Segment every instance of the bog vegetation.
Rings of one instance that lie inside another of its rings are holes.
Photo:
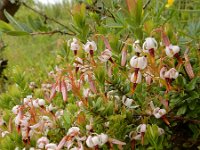
[[[14,17],[5,10],[4,14],[10,23],[0,21],[0,96],[0,150],[40,149],[53,150],[69,149],[73,150],[96,149],[126,150],[133,149],[153,149],[157,150],[166,149],[200,149],[200,53],[200,2],[196,0],[170,0],[166,1],[144,0],[86,0],[67,2],[49,6],[37,5],[30,1],[11,1],[20,4],[20,8]]]

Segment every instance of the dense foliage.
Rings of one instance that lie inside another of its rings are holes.
[[[84,0],[86,1],[59,4],[51,6],[36,5],[31,2],[21,2],[21,7],[15,18],[5,11],[5,15],[11,24],[0,21],[0,29],[3,46],[0,47],[2,55],[8,59],[8,69],[4,68],[0,74],[2,85],[0,99],[0,130],[1,134],[0,141],[0,149],[4,150],[23,149],[46,149],[50,150],[59,149],[132,149],[198,149],[200,145],[200,103],[199,99],[200,87],[200,59],[199,46],[200,36],[199,0],[187,2],[183,0],[177,1],[170,0],[166,1],[118,0]]]

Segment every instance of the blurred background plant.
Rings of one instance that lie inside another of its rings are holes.
[[[128,59],[133,55],[132,46],[133,41],[137,40],[144,41],[146,37],[152,36],[161,41],[160,32],[154,29],[163,28],[172,43],[181,47],[181,54],[183,58],[186,49],[189,49],[189,57],[196,77],[191,81],[183,67],[179,71],[180,76],[176,79],[174,83],[178,90],[170,91],[166,98],[169,99],[169,119],[172,126],[167,126],[161,121],[143,114],[144,110],[148,108],[148,103],[152,100],[159,106],[161,106],[160,97],[165,96],[163,87],[152,86],[151,88],[144,83],[138,85],[134,95],[129,97],[134,99],[141,108],[130,110],[123,107],[119,110],[114,110],[115,97],[107,103],[99,95],[90,105],[89,110],[85,110],[86,118],[94,117],[94,128],[97,133],[105,132],[111,136],[127,143],[124,149],[130,149],[131,146],[128,134],[142,122],[152,124],[147,126],[147,132],[145,136],[145,142],[143,146],[138,142],[135,149],[196,149],[200,144],[200,103],[199,99],[200,73],[199,69],[200,65],[200,0],[176,0],[171,4],[166,0],[159,1],[151,0],[94,0],[74,1],[65,1],[52,5],[45,5],[37,4],[32,1],[19,1],[20,7],[15,16],[11,16],[8,12],[4,11],[5,16],[9,20],[10,24],[0,21],[1,38],[0,57],[1,66],[0,71],[1,84],[0,91],[1,92],[0,99],[1,116],[5,121],[8,127],[10,116],[13,116],[10,110],[16,105],[22,103],[22,99],[28,95],[32,94],[36,97],[45,98],[40,84],[47,83],[53,83],[52,79],[47,77],[49,72],[54,69],[56,65],[60,67],[65,67],[67,63],[72,64],[74,60],[71,52],[66,42],[74,37],[85,43],[88,39],[97,41],[98,49],[97,56],[103,51],[104,43],[100,36],[102,35],[108,38],[116,64],[120,66],[121,56],[121,51],[126,47],[128,54]],[[57,130],[49,132],[49,137],[52,137],[52,141],[57,142],[62,138],[57,133],[63,135],[70,127],[75,118],[73,114],[77,112],[77,107],[74,101],[74,97],[70,96],[67,104],[62,103],[59,95],[53,102],[57,106],[65,110],[64,117],[64,125]],[[127,95],[130,89],[130,85],[126,82],[126,78],[122,76],[118,77],[118,69],[114,69],[107,91],[117,91],[112,95],[120,97]],[[0,148],[6,150],[13,149],[17,146],[21,148],[28,146],[21,141],[19,135],[14,132],[4,138],[0,138]],[[97,80],[103,92],[105,72],[101,70],[95,70]],[[165,135],[158,138],[157,127],[162,127],[165,131]],[[109,128],[105,129],[102,124],[106,122],[110,122]],[[120,70],[125,73],[129,71],[126,67],[122,67]],[[85,123],[79,125],[82,130],[88,122],[88,118]],[[30,82],[35,82],[35,88],[30,88]],[[127,39],[132,39],[131,43],[127,43]],[[35,141],[30,145],[35,147]],[[3,126],[2,131],[6,130]]]

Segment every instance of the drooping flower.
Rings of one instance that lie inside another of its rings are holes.
[[[147,71],[148,72],[144,73],[144,75],[147,85],[151,85],[151,84],[153,81],[153,76],[154,76],[151,72]]]
[[[142,75],[140,71],[139,71],[136,77],[136,73],[135,72],[131,75],[130,80],[132,83],[138,83],[136,84],[141,83],[142,79]]]
[[[53,143],[48,143],[50,144],[46,144],[45,147],[46,150],[57,150],[57,144]]]
[[[168,45],[170,46],[166,46],[165,50],[166,54],[168,57],[173,57],[175,54],[179,53],[180,49],[180,47],[176,45]]]
[[[142,79],[142,75],[140,71],[137,71],[136,73],[136,71],[131,75],[130,80],[133,84],[132,91],[133,94],[135,90],[138,83],[141,83]]]
[[[46,137],[42,137],[38,139],[37,142],[37,147],[41,149],[44,149],[47,144],[49,144],[49,139]]]
[[[80,46],[77,39],[75,38],[73,38],[73,42],[71,43],[70,48],[73,52],[74,50],[74,55],[77,55],[77,51],[80,49]]]
[[[154,38],[150,37],[146,38],[144,43],[143,44],[143,51],[149,53],[150,53],[150,54],[153,58],[155,56],[154,52],[155,54],[155,50],[157,50],[158,46],[157,42]]]
[[[20,107],[20,105],[17,105],[12,108],[12,112],[16,115],[18,114]]]
[[[133,49],[135,52],[136,53],[141,53],[142,51],[142,50],[139,44],[141,43],[139,42],[141,41],[137,40],[133,43]]]
[[[130,98],[128,98],[124,95],[122,98],[122,102],[125,106],[129,108],[134,108],[132,109],[139,107],[138,105],[132,105],[134,102],[134,100]]]
[[[160,118],[166,114],[166,110],[165,109],[161,109],[158,107],[153,110],[153,114],[155,117],[155,118],[159,119]]]
[[[107,141],[108,143],[108,135],[103,133],[99,134],[101,135],[91,136],[92,135],[88,136],[88,137],[86,141],[87,146],[91,148],[93,148],[97,146],[101,146],[105,144]]]
[[[167,112],[165,109],[161,109],[160,107],[155,107],[153,103],[153,101],[151,101],[150,104],[150,106],[153,112],[153,116],[154,114],[155,118],[160,119],[161,118],[167,125],[171,125],[170,124],[166,116],[165,116]]]
[[[144,137],[146,130],[147,127],[146,124],[140,124],[137,128],[136,130],[139,135],[138,135],[134,138],[138,137],[137,138],[141,137],[141,142],[143,146],[144,142]]]
[[[130,61],[130,63],[131,67],[132,67],[136,69],[136,68],[139,69],[145,69],[147,65],[147,58],[144,56],[140,57],[136,56],[133,56]]]
[[[104,50],[98,58],[99,58],[101,62],[107,62],[109,59],[113,64],[113,61],[111,57],[112,57],[112,53],[109,49],[105,49],[107,50]]]
[[[171,68],[171,69],[166,72],[165,71],[164,78],[175,79],[177,78],[179,74],[177,70],[175,68]]]
[[[96,43],[93,41],[89,41],[89,39],[85,45],[83,45],[83,50],[84,48],[85,52],[90,53],[91,56],[93,56],[94,51],[98,50],[97,49]]]
[[[32,104],[33,102],[33,107],[37,108],[40,107],[44,107],[45,103],[45,100],[43,99],[35,99],[37,100],[33,100]]]

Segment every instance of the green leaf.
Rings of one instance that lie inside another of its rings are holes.
[[[195,89],[196,81],[197,83],[198,78],[194,78],[187,86],[186,84],[186,89],[187,91],[191,91]]]
[[[20,36],[31,35],[27,32],[21,31],[9,31],[5,33],[12,36]]]
[[[177,112],[177,115],[181,115],[185,114],[186,110],[187,110],[187,106],[185,105],[181,107],[180,107]]]
[[[24,31],[27,31],[22,27],[24,26],[19,25],[21,24],[17,22],[5,9],[4,12],[4,13],[6,17],[9,21],[11,23],[17,27],[17,29]]]
[[[3,31],[13,31],[14,29],[11,25],[5,22],[0,20],[0,30]]]

